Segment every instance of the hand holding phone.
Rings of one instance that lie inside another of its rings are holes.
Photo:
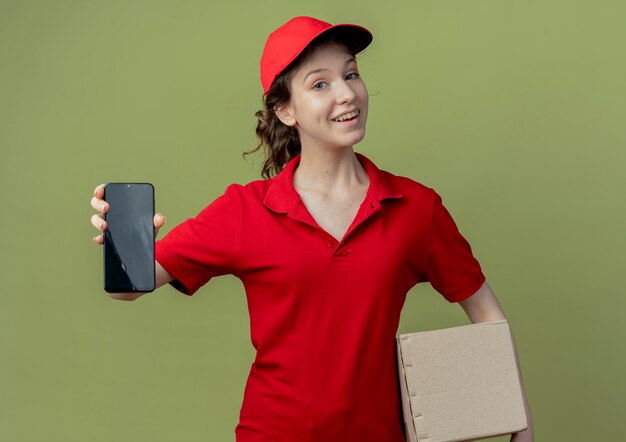
[[[101,184],[95,188],[91,202],[91,207],[100,213],[91,215],[91,224],[102,233],[106,229],[106,222],[103,218],[104,213],[108,211],[109,206],[104,199],[104,191],[105,185]],[[155,237],[158,236],[159,230],[166,222],[166,217],[162,214],[156,213],[153,220],[153,223],[155,231]],[[104,235],[100,234],[92,238],[94,243],[101,245],[103,245],[104,241]]]
[[[153,291],[155,287],[155,272],[154,249],[155,230],[154,225],[154,187],[149,183],[108,183],[104,188],[103,200],[109,206],[104,215],[104,286],[106,291],[110,293],[143,293]]]

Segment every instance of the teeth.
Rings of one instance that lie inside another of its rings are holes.
[[[338,121],[339,122],[354,118],[355,117],[360,114],[358,110],[356,110],[342,115],[339,115],[341,116],[335,118],[334,121]]]

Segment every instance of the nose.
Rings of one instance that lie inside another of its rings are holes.
[[[336,83],[335,88],[335,92],[336,100],[338,104],[348,103],[354,100],[355,96],[356,96],[355,92],[350,84],[344,80],[341,80]]]

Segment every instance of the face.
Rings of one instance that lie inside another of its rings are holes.
[[[298,131],[303,149],[317,148],[332,149],[352,146],[362,140],[365,134],[368,105],[368,95],[366,87],[359,74],[356,62],[353,56],[347,52],[343,46],[331,43],[327,43],[316,48],[292,73],[290,81],[291,100],[286,104],[275,111],[284,124],[295,127]]]

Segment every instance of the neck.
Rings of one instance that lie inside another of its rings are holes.
[[[348,191],[356,186],[369,185],[369,177],[351,147],[341,149],[321,151],[302,149],[300,162],[294,173],[293,179],[296,190],[313,190],[325,193],[335,193]]]

